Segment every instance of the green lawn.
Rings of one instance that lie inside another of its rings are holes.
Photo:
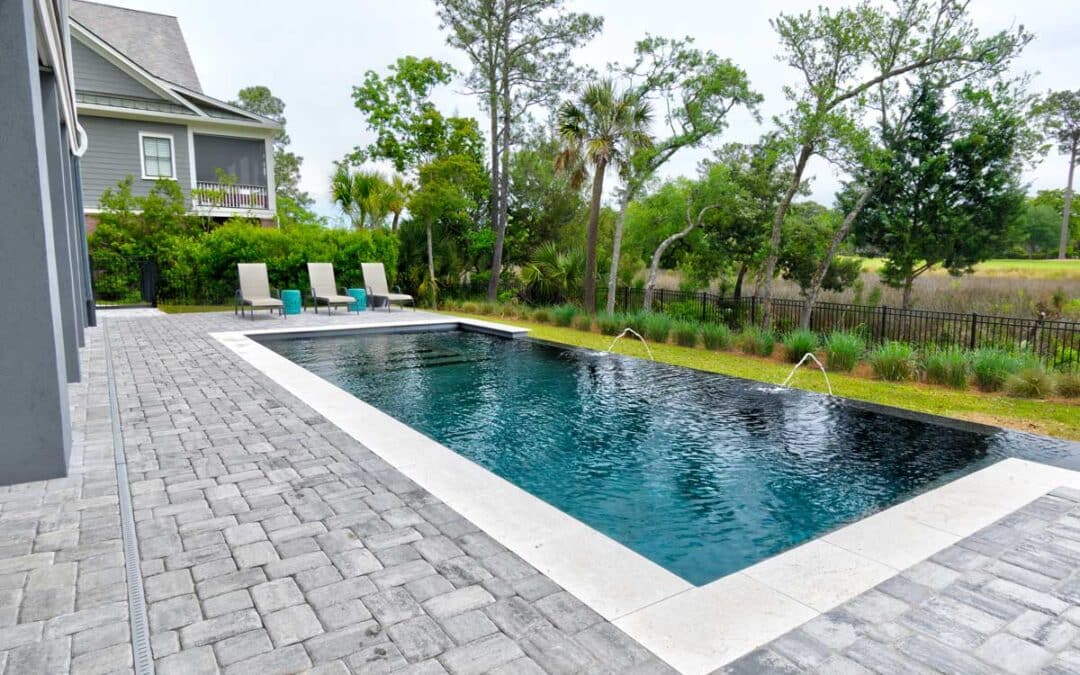
[[[891,383],[836,373],[829,373],[834,393],[839,396],[912,410],[1001,426],[1080,441],[1080,405],[1019,399],[973,391],[962,391],[914,383]],[[655,358],[666,363],[777,384],[783,381],[790,371],[790,365],[729,352],[714,352],[703,349],[649,343]],[[601,350],[607,349],[612,339],[604,335],[517,320],[474,316],[478,318],[529,328],[533,337],[550,341]],[[823,378],[818,370],[801,369],[790,386],[822,392],[827,391]],[[616,348],[620,353],[647,358],[644,347],[637,340],[621,340]]]
[[[230,311],[234,309],[232,305],[159,305],[158,309],[165,313],[172,314],[198,313],[209,312],[217,312]]]

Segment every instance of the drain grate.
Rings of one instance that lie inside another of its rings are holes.
[[[117,481],[129,608],[129,616],[134,664],[134,672],[138,675],[152,675],[155,671],[151,648],[137,539],[121,427],[108,321],[104,321],[103,326],[107,383]]]

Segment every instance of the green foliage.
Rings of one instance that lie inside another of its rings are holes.
[[[1059,373],[1055,376],[1054,393],[1058,396],[1071,399],[1080,398],[1080,373]]]
[[[732,340],[732,334],[730,328],[724,324],[716,324],[706,323],[701,326],[701,334],[703,343],[706,348],[712,350],[723,350],[730,347]]]
[[[797,282],[802,292],[806,293],[812,284],[812,278],[818,266],[827,254],[831,240],[843,217],[841,213],[812,202],[794,204],[783,226],[783,237],[778,264],[784,278]],[[859,276],[862,262],[856,258],[834,258],[822,282],[821,289],[839,292],[851,286]]]
[[[685,300],[666,304],[663,309],[664,313],[676,319],[686,321],[700,321],[701,317],[701,303],[693,300]]]
[[[622,315],[603,312],[597,313],[596,321],[598,328],[602,334],[612,336],[616,335],[626,327],[626,320]]]
[[[958,348],[952,347],[940,349],[929,349],[924,355],[922,361],[922,368],[929,383],[949,386],[956,389],[966,389],[971,375],[971,354],[965,350]]]
[[[534,254],[532,260],[521,269],[521,277],[526,286],[530,300],[538,302],[567,302],[579,292],[584,273],[585,259],[584,253],[580,249],[562,250],[553,242],[546,242]]]
[[[852,371],[865,352],[865,342],[859,334],[843,331],[835,331],[828,336],[825,341],[825,350],[829,369],[838,371],[847,372]]]
[[[579,330],[586,331],[591,331],[593,324],[593,318],[588,314],[583,312],[575,317],[573,321],[573,327]]]
[[[673,330],[674,339],[677,345],[688,347],[694,347],[698,345],[700,333],[698,323],[694,321],[680,320],[675,322]]]
[[[565,327],[570,326],[577,315],[581,310],[577,306],[569,304],[565,304],[554,308],[551,313],[552,317],[552,321],[556,326]]]
[[[1033,367],[1023,369],[1009,377],[1004,384],[1007,395],[1014,397],[1040,399],[1045,398],[1054,391],[1054,380],[1043,368]]]
[[[532,315],[532,320],[538,323],[550,323],[552,319],[551,312],[546,308],[541,307],[535,310]]]
[[[666,343],[675,324],[672,318],[664,314],[650,312],[643,315],[642,335],[650,340],[660,343]]]
[[[874,374],[878,379],[890,381],[905,381],[914,379],[917,373],[916,352],[912,346],[903,342],[890,341],[870,351],[869,355],[869,361]]]
[[[776,335],[772,330],[766,329],[756,326],[749,326],[741,331],[737,339],[737,343],[742,352],[748,354],[765,357],[771,356],[774,350],[776,341]]]
[[[785,349],[785,357],[789,362],[794,363],[803,358],[805,354],[815,352],[819,345],[818,337],[816,333],[810,330],[798,329],[789,333],[784,337],[783,342]]]
[[[1038,362],[1029,354],[1019,354],[997,348],[983,348],[976,351],[972,357],[972,371],[976,385],[983,391],[998,391],[1002,389],[1010,376],[1025,368],[1034,367]]]

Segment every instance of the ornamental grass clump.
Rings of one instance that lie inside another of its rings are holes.
[[[483,302],[478,305],[478,313],[482,315],[487,316],[495,314],[498,312],[498,307],[493,303],[487,302]]]
[[[593,317],[583,312],[573,317],[572,324],[575,329],[583,331],[591,331],[593,323]]]
[[[1058,396],[1071,399],[1076,398],[1080,398],[1080,373],[1060,373],[1056,375],[1054,385],[1054,393]]]
[[[544,324],[550,323],[552,319],[551,312],[548,308],[541,307],[536,309],[532,314],[531,318],[534,322]]]
[[[692,321],[683,320],[676,322],[673,329],[674,339],[677,345],[687,347],[696,347],[698,343],[699,335],[698,325]]]
[[[464,313],[471,314],[479,314],[480,311],[478,303],[469,301],[463,302],[460,306],[460,311]]]
[[[650,340],[659,343],[666,343],[673,327],[673,320],[668,316],[664,314],[654,313],[649,313],[645,315],[642,326],[644,330],[643,335]]]
[[[1006,381],[1004,386],[1006,392],[1009,396],[1021,398],[1041,399],[1046,397],[1054,391],[1054,380],[1046,371],[1039,367],[1027,367],[1010,376]]]
[[[783,340],[783,344],[785,348],[785,357],[788,362],[794,363],[803,358],[805,354],[814,352],[817,348],[819,344],[817,334],[812,331],[804,329],[797,329],[787,334]]]
[[[890,381],[904,381],[914,379],[917,373],[916,353],[913,347],[907,343],[890,341],[880,346],[870,352],[869,359],[874,375],[880,379]]]
[[[929,383],[943,385],[958,389],[966,389],[971,375],[971,354],[965,350],[954,347],[928,350],[924,355],[922,361],[922,368]]]
[[[732,334],[730,328],[724,324],[704,324],[701,328],[701,334],[704,345],[707,349],[714,350],[722,350],[726,349],[730,346],[732,339]]]
[[[1024,369],[1036,367],[1039,361],[1029,354],[1016,354],[1000,348],[984,348],[976,351],[973,356],[971,366],[975,382],[979,389],[990,392],[1001,390],[1010,376]]]
[[[825,339],[825,349],[828,368],[832,370],[846,372],[853,370],[865,351],[865,343],[861,336],[855,333],[844,331],[834,331]]]
[[[552,311],[552,321],[556,326],[563,327],[569,327],[572,323],[579,311],[576,306],[567,304],[555,307]]]
[[[596,323],[598,328],[602,334],[610,336],[616,335],[626,327],[626,318],[618,314],[612,314],[605,312],[600,312],[596,318]]]
[[[771,355],[774,349],[776,340],[775,334],[771,330],[759,328],[760,327],[752,326],[744,329],[739,335],[738,340],[738,344],[742,352],[747,354],[766,357]]]

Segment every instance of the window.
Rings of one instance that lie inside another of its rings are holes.
[[[175,178],[175,166],[173,152],[173,140],[171,136],[140,133],[140,147],[142,163],[142,178],[152,180],[162,178]]]

